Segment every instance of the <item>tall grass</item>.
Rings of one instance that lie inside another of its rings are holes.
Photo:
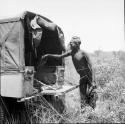
[[[33,124],[38,123],[36,124],[47,123],[98,123],[125,123],[125,55],[122,51],[116,52],[107,52],[97,51],[93,54],[89,54],[92,62],[95,76],[95,80],[97,85],[97,89],[96,91],[98,94],[98,98],[96,108],[93,110],[90,106],[86,106],[81,111],[80,106],[79,89],[74,90],[67,94],[66,93],[65,100],[65,108],[64,113],[60,114],[49,106],[43,99],[41,96],[39,96],[33,99],[26,102],[26,103],[28,114],[30,118],[30,123]],[[76,72],[72,63],[71,58],[72,57],[68,57],[65,61],[66,62],[65,75],[65,79],[69,81],[74,84],[78,84],[79,80],[79,76]]]
[[[123,53],[115,52],[106,53],[101,51],[98,51],[100,52],[94,54],[90,54],[90,58],[92,62],[95,75],[95,79],[97,86],[98,99],[96,107],[94,111],[90,106],[85,106],[84,110],[80,110],[79,90],[77,89],[67,94],[65,98],[66,102],[66,109],[64,113],[61,116],[56,113],[54,113],[47,107],[43,106],[42,101],[39,102],[39,105],[37,105],[39,100],[36,100],[36,102],[31,104],[32,106],[30,110],[32,110],[31,118],[32,122],[43,123],[58,123],[62,120],[64,121],[62,122],[75,123],[125,123],[125,66],[123,66],[125,62],[122,56],[124,55]],[[74,84],[78,84],[79,80],[79,76],[76,72],[73,65],[70,57],[68,57],[65,62],[66,62],[65,75],[65,79],[70,81],[70,82]]]

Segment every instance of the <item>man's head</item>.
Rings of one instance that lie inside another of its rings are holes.
[[[71,38],[70,45],[71,49],[79,49],[81,42],[81,41],[80,37],[76,36],[74,36]]]

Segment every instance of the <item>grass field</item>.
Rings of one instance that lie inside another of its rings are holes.
[[[58,112],[57,112],[52,109],[48,107],[47,103],[43,102],[43,98],[40,97],[40,96],[26,103],[28,107],[28,112],[30,121],[32,124],[37,123],[58,123],[62,121],[62,122],[75,123],[125,123],[125,53],[121,51],[117,52],[111,52],[95,51],[94,53],[90,53],[89,55],[92,62],[94,72],[95,76],[95,80],[97,85],[96,93],[97,91],[98,97],[97,104],[95,109],[94,110],[89,106],[85,106],[84,111],[83,109],[81,113],[80,106],[79,88],[72,91],[65,96],[66,105],[66,109],[62,115],[58,114]],[[71,58],[72,57],[67,57],[65,61],[66,62],[65,73],[65,79],[69,81],[74,84],[78,84],[79,80],[79,76],[76,72],[72,63]]]
[[[77,117],[73,118],[78,120],[76,122],[101,123],[124,123],[125,121],[125,75],[125,53],[121,51],[117,52],[111,52],[95,51],[95,53],[89,55],[92,62],[94,72],[95,76],[95,80],[97,85],[97,90],[98,96],[97,105],[94,111],[91,107],[86,106],[83,114],[79,112],[78,119],[76,118]],[[70,59],[66,61],[66,79],[67,79],[75,83],[79,83],[78,82],[79,77],[75,71],[71,61],[71,58],[67,58]],[[70,111],[77,108],[79,102],[78,101],[79,97],[78,99],[79,91],[73,92],[73,90],[68,99],[68,100],[71,99],[75,105],[75,107],[73,105],[73,109],[70,109]],[[69,104],[71,108],[71,104],[69,102]]]

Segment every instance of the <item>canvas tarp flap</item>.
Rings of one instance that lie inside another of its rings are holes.
[[[0,26],[0,61],[1,73],[2,71],[15,70],[20,70],[20,68],[24,66],[24,45],[23,47],[24,41],[24,36],[23,38],[24,33],[21,21],[16,21],[18,22],[5,23],[1,23]]]

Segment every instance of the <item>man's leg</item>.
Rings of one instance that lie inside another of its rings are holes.
[[[87,85],[86,79],[80,79],[80,88],[79,86],[80,90],[80,96],[81,104],[81,108],[83,108],[83,106],[84,106],[86,101],[86,97]]]

